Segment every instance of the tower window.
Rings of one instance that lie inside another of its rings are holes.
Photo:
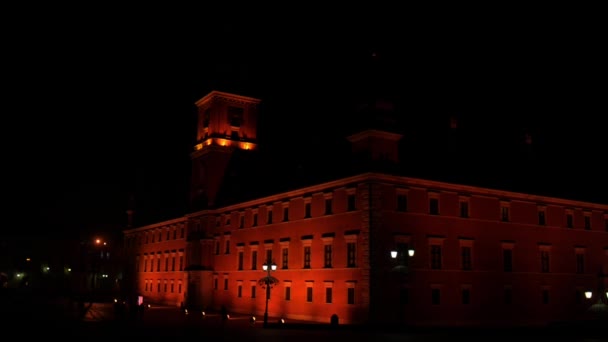
[[[230,106],[232,107],[228,107],[228,118],[230,126],[235,127],[239,127],[242,125],[243,119],[243,112],[244,112],[243,108],[235,107]]]

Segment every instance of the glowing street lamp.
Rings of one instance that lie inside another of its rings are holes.
[[[263,323],[264,327],[267,327],[268,323],[268,303],[270,296],[270,291],[271,287],[272,287],[278,283],[277,279],[271,276],[271,272],[277,270],[277,265],[273,262],[271,263],[269,259],[262,265],[262,269],[268,274],[265,277],[259,280],[259,284],[266,290],[265,309]]]

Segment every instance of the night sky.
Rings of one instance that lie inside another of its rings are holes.
[[[568,21],[561,17],[515,16],[459,17],[446,22],[445,17],[429,15],[427,20],[411,20],[417,16],[395,17],[390,9],[375,11],[371,17],[332,16],[297,18],[252,15],[230,15],[170,16],[159,8],[149,13],[120,11],[77,16],[62,15],[49,18],[43,9],[15,14],[19,19],[4,32],[3,80],[5,221],[1,234],[35,236],[67,236],[119,228],[125,224],[129,195],[134,193],[142,222],[173,218],[184,213],[188,199],[189,155],[194,144],[195,102],[213,89],[262,98],[264,102],[259,136],[261,145],[280,150],[279,140],[292,136],[293,146],[322,146],[337,128],[347,126],[352,105],[372,90],[388,94],[402,104],[404,121],[415,135],[423,136],[432,124],[447,125],[449,115],[457,115],[464,130],[475,136],[474,145],[483,150],[487,139],[502,137],[498,143],[516,151],[526,132],[531,132],[537,156],[559,195],[608,203],[605,169],[606,62],[605,41],[593,20]],[[512,175],[492,172],[493,184]]]

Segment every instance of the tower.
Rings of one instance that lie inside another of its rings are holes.
[[[214,206],[216,199],[221,188],[228,165],[237,151],[251,152],[257,148],[257,119],[259,99],[217,91],[212,91],[195,103],[197,107],[197,131],[195,148],[191,154],[192,168],[190,199],[192,209],[198,210]]]

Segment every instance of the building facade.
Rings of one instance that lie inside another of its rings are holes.
[[[278,265],[271,275],[279,281],[270,290],[268,312],[270,317],[326,322],[335,314],[341,323],[380,322],[419,325],[461,326],[472,325],[539,325],[582,318],[593,302],[585,298],[584,291],[598,289],[598,281],[607,281],[598,275],[608,273],[608,205],[584,202],[414,178],[373,169],[339,178],[242,201],[220,200],[235,153],[253,153],[257,149],[255,125],[259,100],[221,92],[213,92],[196,103],[199,109],[198,138],[193,154],[192,201],[202,206],[180,218],[125,230],[125,246],[132,289],[149,302],[214,310],[224,307],[231,312],[263,316],[266,303],[263,263]],[[372,161],[398,163],[399,134],[371,128],[349,136],[353,155],[364,155]]]

